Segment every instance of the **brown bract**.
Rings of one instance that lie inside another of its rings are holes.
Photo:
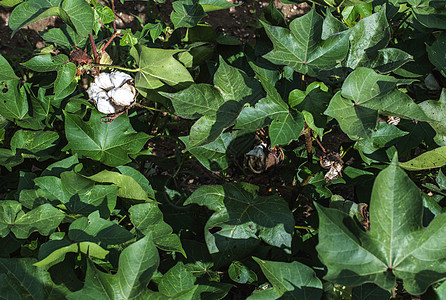
[[[77,48],[70,52],[70,61],[72,62],[78,67],[76,71],[76,75],[78,76],[82,75],[85,70],[83,69],[79,69],[79,67],[88,64],[92,63],[92,58],[86,53],[86,49],[84,50],[81,49],[76,47]]]

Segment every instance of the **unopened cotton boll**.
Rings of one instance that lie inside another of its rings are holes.
[[[132,77],[129,75],[125,73],[117,71],[112,71],[114,72],[110,73],[110,79],[115,88],[123,86],[127,81],[132,80]]]
[[[130,89],[124,88],[115,88],[108,92],[108,95],[112,101],[116,104],[120,106],[128,106],[132,104],[134,100],[134,94]]]

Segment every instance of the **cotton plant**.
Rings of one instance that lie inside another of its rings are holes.
[[[132,84],[133,78],[128,74],[118,71],[114,71],[110,73],[100,73],[91,84],[87,91],[89,97],[94,103],[99,112],[109,115],[111,120],[115,117],[117,117],[127,109],[135,104],[135,98],[137,94],[135,87]]]

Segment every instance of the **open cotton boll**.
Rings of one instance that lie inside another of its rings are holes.
[[[130,106],[134,101],[134,96],[135,96],[131,89],[123,88],[115,88],[108,92],[108,95],[113,102],[117,105],[122,106]]]
[[[118,71],[112,71],[114,72],[110,73],[110,79],[114,87],[120,87],[123,85],[128,81],[132,79],[133,78],[129,75],[125,73]]]
[[[114,87],[114,86],[110,78],[110,74],[108,73],[101,73],[95,78],[94,83],[95,84],[100,88],[107,91],[113,89]]]
[[[100,92],[104,92],[105,91],[96,85],[97,84],[92,83],[88,89],[87,92],[89,96],[90,99],[95,99]]]
[[[109,99],[106,93],[107,92],[102,92],[99,94],[105,94],[96,98],[95,103],[96,101],[96,106],[99,112],[106,114],[113,114],[117,112],[117,109]]]

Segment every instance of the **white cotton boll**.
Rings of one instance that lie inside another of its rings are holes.
[[[110,90],[115,87],[114,86],[110,78],[110,74],[108,73],[101,73],[95,78],[94,83],[100,88],[108,91],[109,90]]]
[[[106,114],[113,114],[117,112],[116,107],[106,98],[98,98],[96,102],[96,106],[99,112]]]
[[[108,95],[113,102],[117,105],[122,106],[127,106],[131,105],[134,101],[134,95],[130,89],[124,88],[115,88],[108,92]]]
[[[114,87],[120,87],[126,83],[128,81],[132,79],[133,78],[129,75],[125,73],[118,71],[113,71],[110,75],[110,79]]]
[[[136,96],[136,90],[134,86],[127,83],[126,83],[119,88],[126,89],[130,90],[133,95]]]
[[[94,83],[92,83],[88,89],[87,92],[89,96],[90,99],[95,99],[99,93],[104,91]]]

